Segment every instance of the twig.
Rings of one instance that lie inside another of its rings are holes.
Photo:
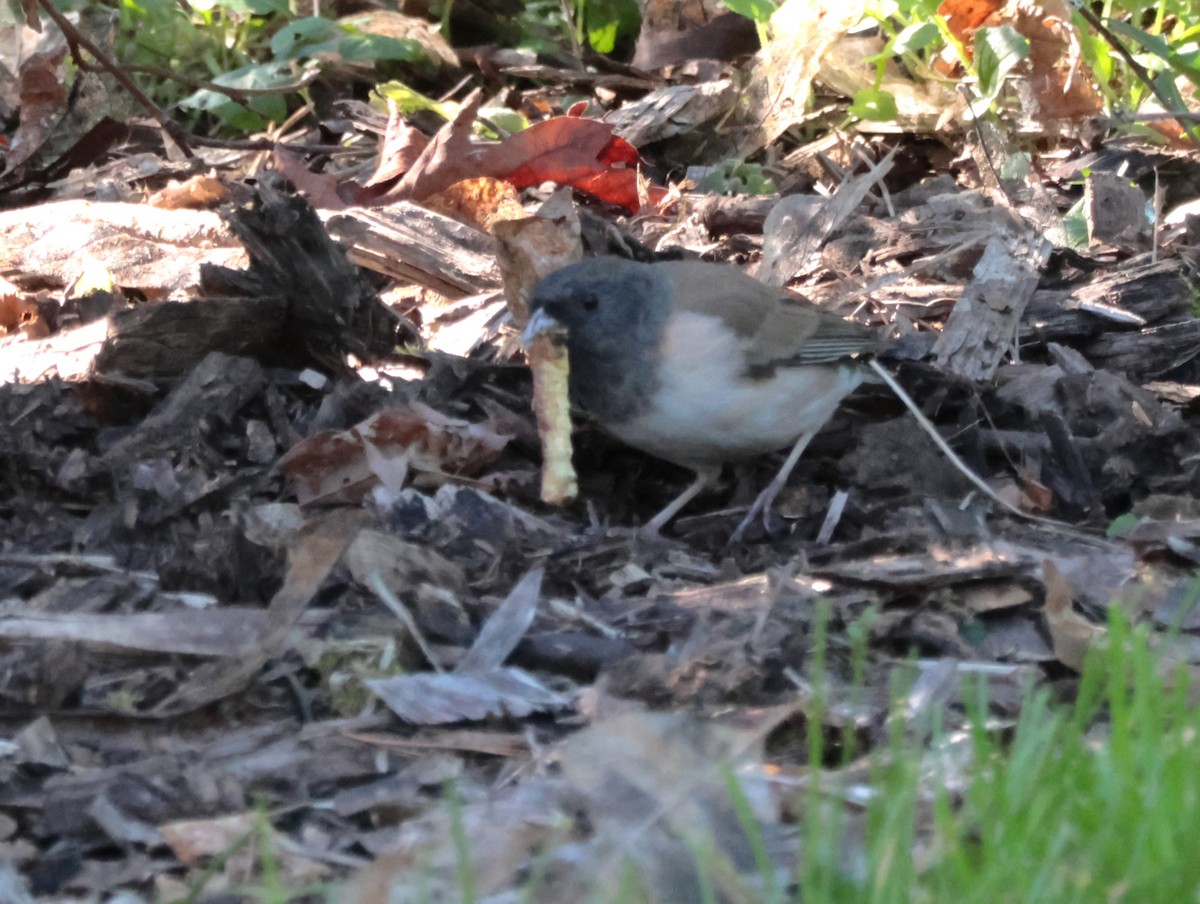
[[[1171,111],[1140,113],[1117,111],[1110,114],[1109,118],[1116,121],[1129,122],[1175,120],[1185,120],[1200,121],[1200,113],[1184,110],[1180,111]]]
[[[1032,522],[1061,529],[1074,529],[1072,525],[1059,521],[1030,514],[1002,498],[977,474],[959,457],[889,371],[873,359],[866,362],[905,406],[954,467],[976,488],[994,502],[1013,515]]]
[[[316,81],[319,75],[318,70],[311,70],[293,82],[266,88],[235,88],[191,77],[167,68],[147,65],[131,65],[124,68],[129,72],[151,75],[178,82],[194,90],[206,90],[225,95],[231,100],[244,107],[250,107],[247,98],[257,96],[267,96],[301,90]],[[86,67],[93,70],[97,67]]]
[[[1125,61],[1136,75],[1152,93],[1165,110],[1171,109],[1171,102],[1161,90],[1145,68],[1092,10],[1087,7],[1086,3],[1076,2],[1073,7],[1092,27],[1098,31],[1113,48]],[[1200,144],[1197,134],[1192,129],[1186,129],[1186,133],[1193,143]]]
[[[79,48],[85,50],[132,96],[145,108],[174,142],[185,157],[193,159],[195,155],[185,138],[185,131],[169,117],[132,79],[127,72],[107,57],[96,44],[80,31],[61,13],[54,6],[52,0],[37,0],[38,4],[60,29],[68,43],[73,60],[81,67],[87,67]]]

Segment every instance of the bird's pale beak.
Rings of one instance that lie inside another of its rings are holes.
[[[566,331],[563,324],[543,309],[539,309],[530,318],[522,334],[522,341],[527,347],[534,338],[545,333]]]

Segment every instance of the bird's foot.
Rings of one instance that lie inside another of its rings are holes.
[[[772,506],[782,487],[773,481],[756,498],[737,527],[725,543],[727,549],[742,542],[747,529],[760,517],[764,529],[769,537],[774,537],[778,531],[776,525],[772,523]]]

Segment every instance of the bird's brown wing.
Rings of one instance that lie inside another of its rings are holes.
[[[669,270],[676,289],[675,308],[722,318],[739,336],[749,340],[746,356],[747,370],[758,371],[783,366],[828,363],[881,349],[884,344],[867,328],[823,310],[796,296],[773,289],[729,266],[691,262],[664,262],[657,265]]]

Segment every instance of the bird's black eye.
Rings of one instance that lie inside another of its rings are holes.
[[[583,297],[582,306],[586,311],[596,311],[599,305],[599,301],[597,297],[593,295]]]

